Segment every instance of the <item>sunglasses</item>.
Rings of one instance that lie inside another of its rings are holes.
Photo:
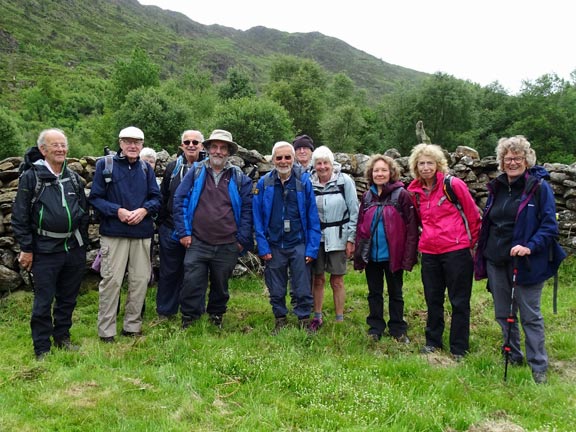
[[[283,159],[288,161],[292,159],[292,156],[290,155],[286,155],[284,156],[276,156],[275,159],[276,161],[280,161],[283,160]]]
[[[196,146],[200,144],[200,142],[196,140],[184,140],[182,143],[187,146],[192,145]]]

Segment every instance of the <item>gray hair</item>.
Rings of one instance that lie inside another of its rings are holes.
[[[497,161],[499,165],[499,169],[503,172],[503,164],[505,155],[510,152],[516,155],[520,155],[525,158],[528,168],[533,167],[536,163],[536,153],[531,147],[530,143],[523,135],[518,135],[508,138],[506,137],[499,139],[498,143],[495,150]]]
[[[274,157],[276,150],[283,147],[287,147],[290,148],[290,151],[293,158],[295,157],[295,151],[291,143],[284,141],[279,141],[274,144],[272,151],[272,156]]]
[[[41,131],[37,140],[37,145],[40,149],[40,147],[44,147],[46,144],[46,138],[47,134],[55,132],[62,134],[64,137],[65,142],[67,147],[68,147],[68,141],[66,135],[63,130],[56,128],[48,128],[50,129],[45,129]]]
[[[155,160],[154,161],[158,160],[157,159],[157,154],[155,150],[149,147],[144,147],[140,152],[139,156],[142,158],[143,157],[149,157]]]
[[[334,164],[334,155],[332,151],[326,146],[320,146],[313,151],[311,160],[312,166],[314,166],[317,160],[325,160],[329,161],[330,165],[333,166]]]
[[[184,136],[189,133],[194,133],[199,135],[200,136],[200,140],[198,140],[202,143],[205,140],[203,135],[200,131],[196,130],[186,130],[182,133],[181,137],[181,141],[185,140],[184,139]]]

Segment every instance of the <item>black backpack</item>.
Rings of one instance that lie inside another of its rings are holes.
[[[40,178],[37,173],[36,169],[33,168],[34,163],[39,160],[44,158],[42,154],[37,146],[33,146],[26,151],[23,162],[19,165],[19,177],[32,168],[35,178],[35,185],[33,194],[30,205],[30,209],[32,209],[34,205],[38,200],[47,185],[56,183],[60,180],[57,179],[51,182],[48,182]],[[65,165],[64,169],[71,183],[76,194],[80,195],[81,186],[75,173],[66,166]]]

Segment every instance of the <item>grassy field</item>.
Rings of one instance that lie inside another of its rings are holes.
[[[561,268],[558,315],[552,314],[552,284],[546,287],[543,300],[550,368],[547,385],[534,385],[528,367],[510,367],[507,382],[503,382],[503,364],[499,351],[501,334],[493,318],[492,302],[482,283],[474,284],[472,312],[471,352],[462,363],[454,363],[447,352],[425,356],[418,353],[424,342],[425,307],[418,268],[405,277],[406,318],[412,343],[404,346],[387,337],[375,344],[366,337],[367,290],[363,273],[351,272],[346,278],[347,302],[345,323],[334,323],[331,290],[327,289],[324,327],[312,337],[296,327],[295,318],[291,316],[291,326],[275,337],[269,335],[274,321],[261,279],[244,277],[232,281],[229,308],[222,331],[212,326],[204,319],[182,332],[179,320],[155,322],[155,288],[149,289],[143,338],[118,337],[115,344],[101,344],[96,333],[98,293],[94,288],[97,277],[88,277],[74,315],[73,342],[81,344],[80,352],[53,351],[42,363],[34,360],[29,327],[32,293],[18,292],[0,302],[0,431],[402,431],[573,431],[576,423],[576,260],[572,259]]]

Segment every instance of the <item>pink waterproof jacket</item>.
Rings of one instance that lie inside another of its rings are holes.
[[[458,198],[468,222],[471,236],[470,240],[461,214],[454,204],[448,201],[443,189],[444,174],[437,171],[435,184],[429,195],[425,193],[420,180],[416,179],[411,182],[407,189],[411,194],[420,219],[422,230],[419,242],[419,249],[420,253],[441,254],[466,248],[472,249],[478,240],[481,223],[480,213],[466,185],[461,179],[454,177],[452,183],[452,188]]]

